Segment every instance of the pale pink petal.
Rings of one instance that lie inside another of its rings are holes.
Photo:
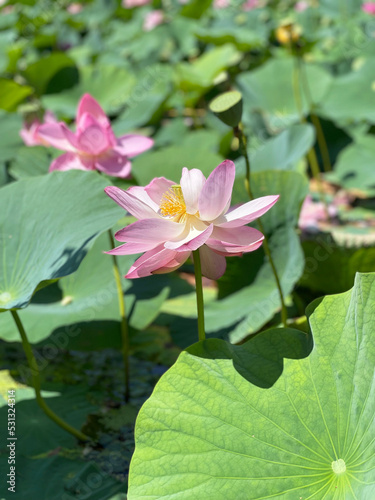
[[[163,245],[159,245],[159,246],[147,252],[138,259],[134,263],[125,277],[129,279],[132,279],[149,276],[154,272],[167,266],[171,261],[177,257],[177,252],[167,249]]]
[[[42,139],[38,136],[38,130],[40,126],[40,122],[36,119],[29,127],[25,124],[19,133],[24,142],[26,146],[33,146],[45,144]]]
[[[201,171],[197,169],[193,169],[189,170],[187,168],[183,168],[182,175],[180,183],[182,191],[186,206],[186,213],[194,215],[198,210],[198,203],[200,194],[204,185],[206,181],[205,177]]]
[[[144,242],[140,243],[126,243],[104,253],[112,255],[130,255],[134,254],[141,253],[151,250],[157,246],[152,242]]]
[[[208,178],[201,191],[199,199],[199,210],[201,220],[212,221],[221,215],[231,197],[235,175],[235,166],[233,162],[229,160],[226,160],[213,170],[213,171]]]
[[[202,274],[206,277],[210,279],[215,280],[219,279],[225,272],[226,268],[226,261],[224,256],[218,254],[209,248],[204,244],[199,250],[201,265]]]
[[[164,246],[167,248],[173,249],[179,252],[184,251],[192,251],[196,250],[204,244],[210,237],[212,233],[214,226],[211,224],[203,230],[197,233],[197,231],[189,232],[188,235],[179,241],[167,241]],[[198,234],[195,236],[193,235]]]
[[[56,171],[54,170],[65,171],[74,169],[83,170],[94,170],[94,165],[87,161],[82,160],[77,154],[68,152],[64,154],[53,160],[49,168],[49,172]]]
[[[205,244],[222,255],[228,255],[233,254],[238,255],[256,250],[260,247],[264,239],[264,237],[262,233],[256,229],[245,226],[244,227],[225,229],[216,226],[210,238]]]
[[[149,219],[142,219],[122,229],[115,234],[116,240],[123,242],[132,242],[136,243],[141,242],[155,242],[155,246],[170,239],[177,238],[184,228],[181,224],[161,218],[153,218]]]
[[[97,101],[89,94],[85,94],[81,99],[78,107],[76,120],[77,126],[77,131],[81,129],[81,121],[85,114],[89,114],[93,116],[98,122],[102,127],[106,127],[110,126],[110,122],[108,118],[103,110]]]
[[[138,219],[158,218],[159,216],[157,213],[158,206],[155,211],[152,205],[153,201],[148,198],[148,194],[144,192],[144,188],[140,187],[133,187],[125,191],[115,186],[106,187],[105,189],[106,194],[110,197],[120,206],[132,215]]]
[[[191,251],[188,251],[184,252],[178,252],[171,261],[164,265],[164,266],[152,271],[152,274],[163,274],[171,272],[176,270],[182,266],[184,264],[191,254]]]
[[[215,226],[226,228],[233,228],[243,226],[251,222],[265,213],[278,201],[279,195],[272,195],[255,199],[236,208],[219,217],[215,222]]]
[[[52,111],[48,110],[46,110],[43,120],[44,120],[44,123],[58,123],[58,121],[55,115]]]
[[[149,4],[152,1],[150,0],[122,0],[122,6],[125,8],[132,8]]]
[[[111,144],[105,130],[98,124],[92,123],[86,126],[86,128],[79,133],[78,138],[78,143],[81,151],[91,155],[98,155],[104,152],[110,148]]]
[[[101,156],[95,157],[95,165],[96,169],[105,173],[112,176],[122,178],[129,178],[131,171],[131,163],[126,157],[119,154],[113,150],[110,150],[109,152]]]
[[[185,224],[178,224],[181,226],[182,230],[178,237],[165,239],[166,240],[165,247],[176,250],[182,247],[198,237],[202,236],[203,240],[205,237],[204,233],[206,234],[207,238],[211,235],[212,229],[208,231],[207,230],[209,226],[205,223],[194,217],[189,217]]]
[[[153,202],[159,207],[161,202],[162,197],[175,183],[163,177],[158,177],[160,178],[155,178],[144,188],[146,192]]]
[[[161,10],[153,10],[155,11],[148,12],[144,20],[143,26],[143,30],[146,31],[150,31],[157,27],[159,25],[163,23],[164,19],[164,12]]]
[[[117,139],[117,145],[115,149],[125,155],[131,158],[144,152],[151,148],[155,142],[151,138],[139,135],[125,135]]]
[[[75,152],[79,150],[79,146],[75,134],[69,130],[65,123],[60,122],[58,123],[48,123],[41,125],[38,129],[38,135],[49,145],[61,150],[71,152]]]

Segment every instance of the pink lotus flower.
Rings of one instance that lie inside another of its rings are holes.
[[[104,190],[115,202],[139,220],[116,233],[116,240],[126,243],[106,253],[117,255],[127,255],[145,252],[131,267],[126,277],[131,279],[157,274],[170,272],[178,268],[187,260],[191,253],[199,248],[203,275],[211,279],[217,279],[224,274],[226,267],[226,256],[240,256],[244,253],[253,251],[260,247],[264,238],[258,230],[246,225],[265,213],[275,204],[280,196],[266,196],[249,202],[237,207],[229,208],[235,176],[235,164],[227,159],[217,167],[206,180],[201,170],[183,168],[180,186],[162,177],[156,178],[146,187],[131,187],[126,192],[116,187],[108,187]]]
[[[260,3],[259,0],[248,0],[243,4],[242,9],[246,11],[250,11],[260,7]]]
[[[327,222],[327,214],[325,206],[323,202],[314,202],[310,194],[305,199],[301,209],[298,225],[301,230],[308,231],[310,230],[315,231],[319,230],[320,223]],[[328,210],[329,217],[333,217],[337,215],[337,208],[333,205],[329,205]]]
[[[62,171],[74,169],[87,170],[97,170],[113,176],[124,178],[129,177],[131,170],[131,158],[151,148],[153,144],[153,139],[138,135],[125,135],[119,138],[115,137],[109,120],[100,106],[92,96],[85,94],[79,103],[76,120],[76,130],[74,134],[63,122],[42,125],[38,130],[39,136],[50,145],[67,152],[54,160],[51,165],[49,171],[58,170]]]
[[[42,124],[38,119],[35,119],[29,124],[24,123],[23,127],[20,131],[20,135],[24,142],[28,146],[34,146],[41,145],[48,146],[48,144],[39,134],[39,130]],[[50,111],[46,111],[44,115],[44,123],[57,123],[55,115]]]
[[[375,2],[367,2],[363,4],[361,8],[365,12],[372,15],[375,15]]]
[[[230,6],[230,0],[214,0],[213,7],[216,9],[221,9],[226,8]]]
[[[309,4],[308,1],[304,0],[300,0],[302,1],[299,1],[295,4],[294,9],[297,12],[303,12],[309,8]]]
[[[163,23],[164,19],[164,14],[162,10],[155,10],[146,14],[146,16],[143,25],[143,30],[146,31],[150,31],[157,27],[159,25]]]
[[[122,6],[125,8],[129,9],[132,8],[146,5],[152,2],[150,1],[152,0],[123,0],[122,2]]]
[[[83,10],[83,5],[79,3],[72,3],[67,6],[67,10],[70,14],[75,15],[79,13]]]

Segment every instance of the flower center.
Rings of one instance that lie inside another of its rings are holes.
[[[186,211],[186,207],[181,187],[180,185],[173,185],[169,190],[164,193],[161,199],[160,206],[160,212],[163,217],[167,217],[175,219],[176,222],[184,222],[187,216]]]

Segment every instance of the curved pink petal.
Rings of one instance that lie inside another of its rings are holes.
[[[173,249],[179,252],[186,251],[192,251],[196,250],[203,245],[210,237],[214,228],[213,223],[203,230],[199,231],[189,232],[188,235],[181,240],[172,242],[168,241],[164,244],[166,248]]]
[[[193,169],[189,170],[187,168],[183,168],[182,175],[180,183],[182,191],[186,206],[186,212],[193,215],[197,213],[198,209],[198,203],[200,194],[204,185],[206,181],[205,177],[201,171],[197,169]]]
[[[226,228],[215,227],[211,237],[206,243],[206,245],[222,255],[237,255],[253,251],[260,247],[264,239],[263,233],[254,228],[244,226],[244,227],[225,229]]]
[[[112,255],[129,255],[141,253],[151,250],[157,246],[153,242],[149,243],[150,242],[143,242],[141,243],[126,243],[104,253]]]
[[[41,125],[39,121],[35,120],[28,128],[24,123],[24,127],[20,130],[19,134],[23,140],[26,146],[31,146],[42,145],[46,143],[38,136],[38,129]]]
[[[131,162],[125,157],[112,150],[105,154],[94,158],[95,164],[96,169],[105,173],[112,176],[122,178],[129,178],[131,171]]]
[[[188,251],[184,252],[178,252],[171,261],[166,264],[162,267],[156,269],[156,270],[152,271],[152,274],[163,274],[171,272],[176,270],[182,266],[184,264],[191,254],[191,251]]]
[[[93,116],[98,122],[102,127],[106,127],[110,126],[110,122],[108,118],[103,110],[97,101],[89,94],[85,94],[81,99],[78,107],[76,120],[77,126],[77,131],[81,129],[82,124],[81,123],[84,114],[88,114]]]
[[[149,199],[148,194],[144,192],[144,188],[136,186],[131,188],[126,191],[114,186],[106,187],[105,189],[106,194],[116,202],[120,206],[132,215],[138,219],[158,218],[157,209],[159,208],[155,205],[156,209],[152,207],[153,202]]]
[[[193,216],[189,216],[185,223],[179,224],[182,229],[180,234],[175,238],[171,238],[165,239],[165,247],[176,250],[181,247],[190,242],[201,235],[206,232],[209,226],[205,223]],[[208,238],[212,231],[212,230],[206,233]]]
[[[167,249],[163,245],[159,245],[159,246],[147,252],[138,259],[134,263],[125,277],[129,279],[132,279],[149,276],[154,272],[167,266],[171,261],[177,257],[177,252]]]
[[[210,279],[215,280],[219,279],[225,273],[226,267],[226,261],[224,256],[218,254],[209,248],[205,245],[199,249],[199,251],[201,262],[201,266],[202,274],[206,277]]]
[[[153,218],[149,219],[143,219],[135,222],[117,232],[115,236],[118,241],[139,243],[146,242],[154,242],[155,246],[170,239],[176,238],[183,231],[183,227],[181,224],[161,218]]]
[[[272,195],[255,199],[236,208],[219,217],[215,222],[215,226],[226,228],[233,228],[243,226],[251,222],[266,213],[279,199],[279,195]]]
[[[38,135],[49,145],[61,150],[69,152],[76,152],[80,149],[77,140],[77,138],[73,132],[69,130],[65,123],[60,122],[58,123],[50,123],[42,124],[38,129]]]
[[[160,178],[155,178],[144,188],[146,192],[152,201],[159,207],[161,202],[162,197],[175,183],[163,177],[158,177]]]
[[[49,168],[49,172],[56,171],[54,170],[65,171],[74,169],[83,170],[93,170],[94,166],[88,162],[84,162],[77,154],[68,152],[64,154],[53,160]]]
[[[201,220],[211,221],[220,216],[223,212],[231,197],[235,176],[235,166],[233,162],[229,160],[226,160],[213,170],[213,171],[208,178],[201,191],[199,199],[199,210]]]
[[[130,135],[125,135],[117,139],[117,143],[116,150],[127,156],[131,158],[144,152],[151,148],[155,142],[151,138],[139,135]]]
[[[78,143],[81,151],[91,155],[98,155],[104,152],[112,146],[105,130],[97,123],[90,123],[92,124],[87,124],[86,128],[79,133],[78,138]]]

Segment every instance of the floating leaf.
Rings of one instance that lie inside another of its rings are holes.
[[[375,493],[373,439],[375,428],[375,387],[372,367],[375,363],[373,305],[375,298],[375,274],[358,274],[353,290],[341,295],[327,297],[309,308],[310,323],[314,338],[314,347],[309,357],[301,360],[285,360],[283,374],[271,388],[267,389],[251,384],[237,371],[232,358],[224,353],[217,359],[202,358],[184,351],[173,367],[163,376],[138,416],[136,427],[136,450],[130,466],[129,500],[173,498],[180,500],[195,498],[216,499],[243,498],[244,492],[249,500],[260,500],[266,498],[295,498],[370,499]],[[205,341],[207,350],[212,341]]]
[[[26,307],[38,285],[44,280],[55,280],[76,270],[96,237],[105,230],[109,228],[123,215],[123,211],[108,199],[102,191],[108,183],[95,172],[69,171],[71,172],[57,172],[47,175],[19,181],[1,188],[0,205],[0,232],[2,256],[0,260],[0,308],[9,309]]]

